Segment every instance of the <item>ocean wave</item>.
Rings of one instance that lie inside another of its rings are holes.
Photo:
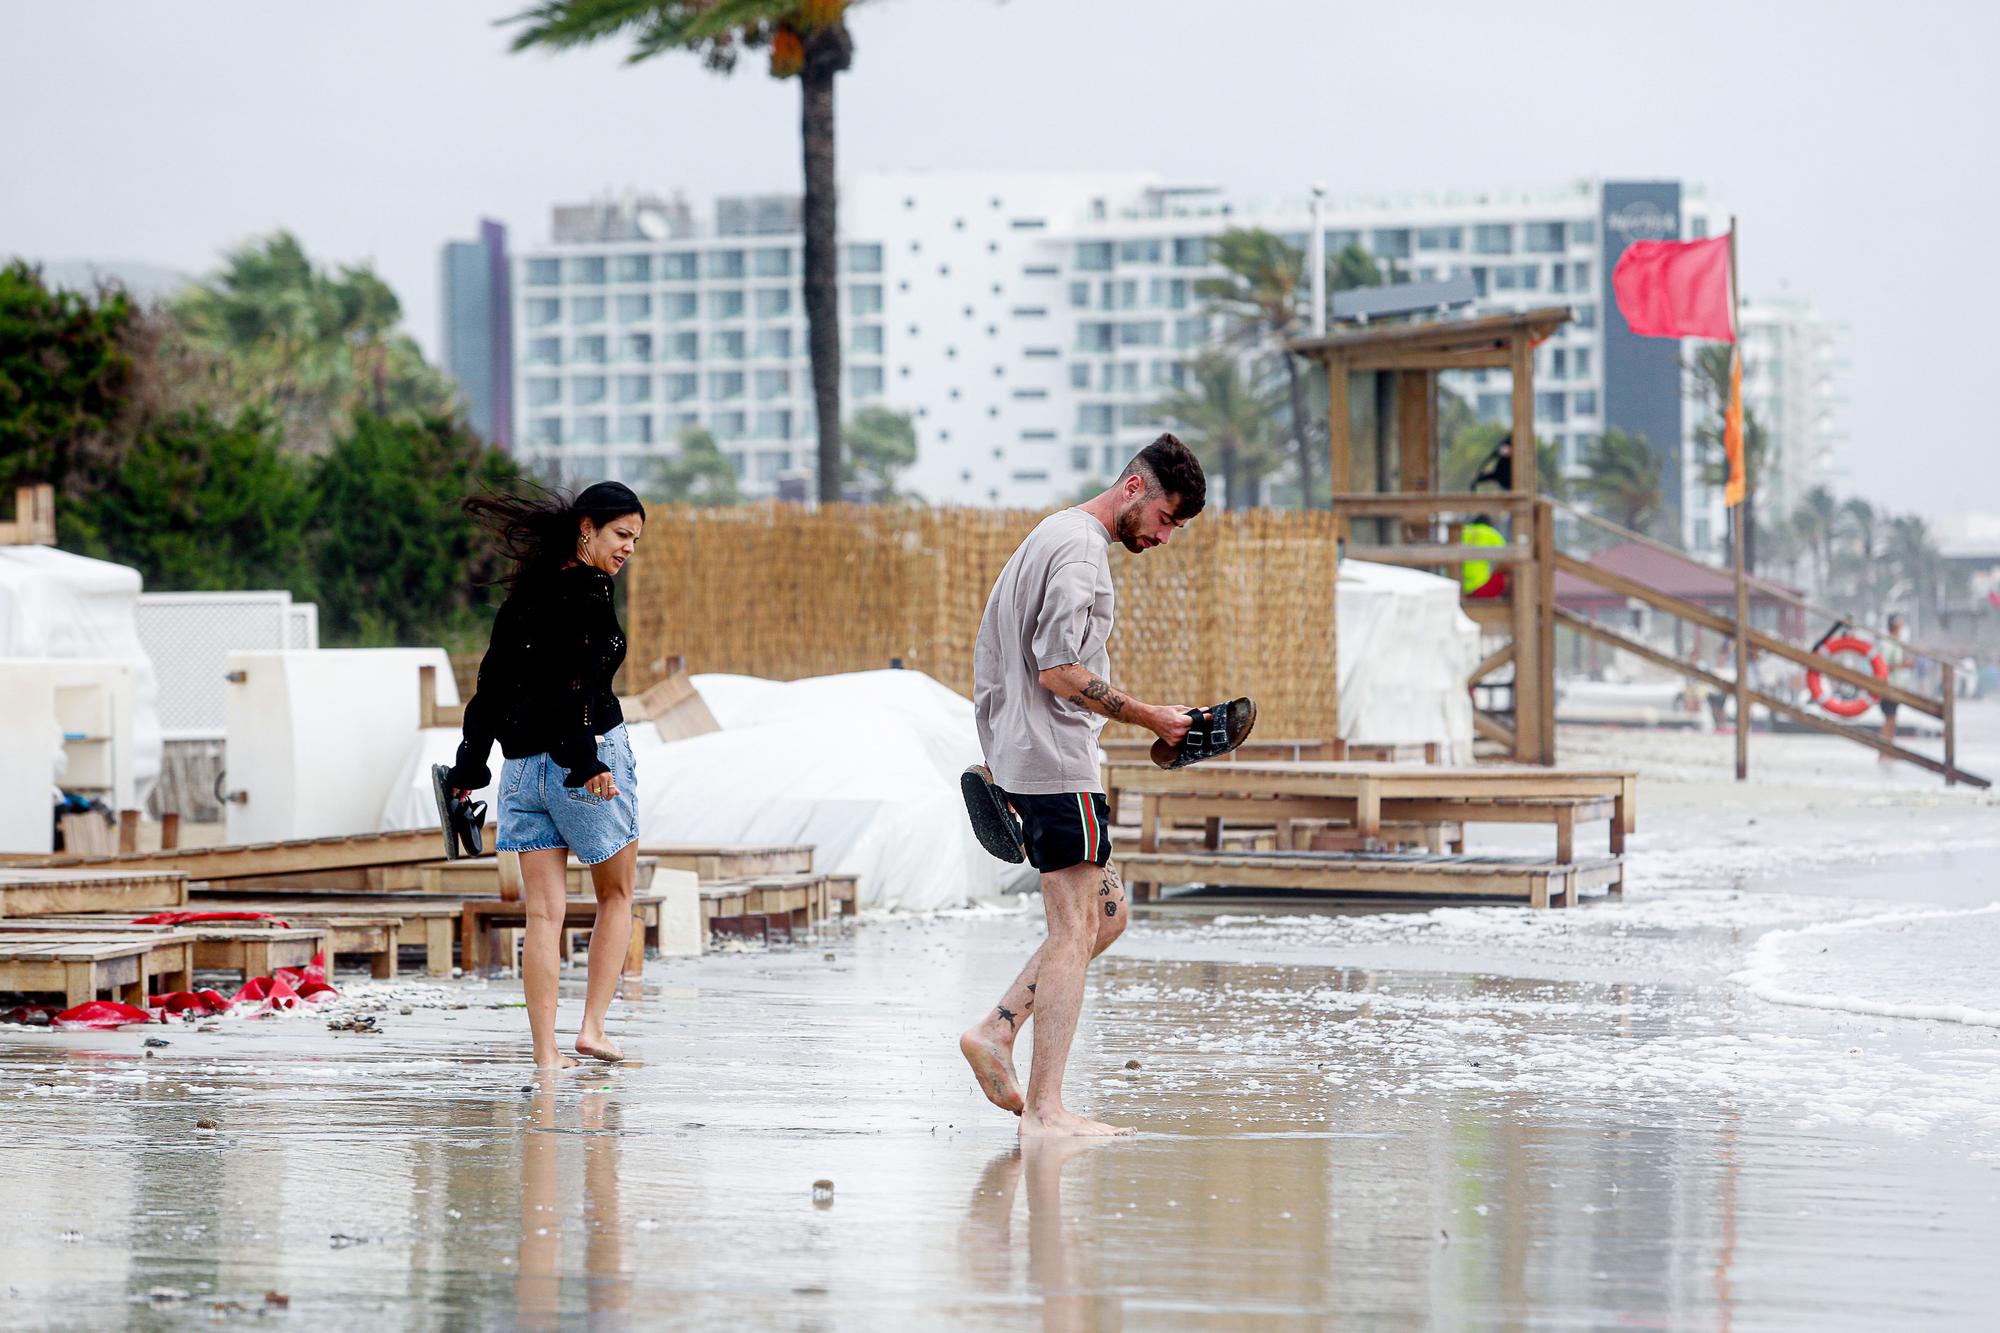
[[[1771,1003],[1883,1017],[2000,1027],[2000,995],[1989,964],[2000,944],[2000,902],[1978,908],[1896,912],[1766,932],[1752,947],[1745,967],[1730,977],[1757,998]]]

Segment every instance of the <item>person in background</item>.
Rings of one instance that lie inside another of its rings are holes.
[[[1908,689],[1911,673],[1911,653],[1903,646],[1908,637],[1907,622],[1902,613],[1892,613],[1887,620],[1888,633],[1876,646],[1888,670],[1888,683]],[[1881,698],[1878,702],[1883,715],[1882,740],[1893,744],[1896,736],[1898,703],[1890,698]],[[1894,763],[1893,757],[1886,753],[1878,753],[1878,763]]]

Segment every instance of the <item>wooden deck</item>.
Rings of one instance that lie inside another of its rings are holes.
[[[0,991],[35,994],[61,994],[69,1008],[88,1002],[107,989],[123,1002],[143,1007],[156,979],[161,990],[192,990],[195,938],[180,931],[93,932],[81,927],[74,931],[0,933]]]
[[[1403,853],[1326,853],[1282,851],[1265,853],[1151,852],[1124,857],[1119,865],[1137,898],[1139,884],[1154,889],[1186,885],[1511,900],[1537,907],[1575,906],[1583,890],[1602,887],[1615,896],[1623,893],[1622,857],[1591,858],[1566,864],[1535,858],[1459,856]]]
[[[192,966],[199,971],[237,971],[245,979],[273,975],[278,967],[303,968],[328,947],[329,938],[325,930],[252,921],[186,923],[175,926],[134,924],[120,917],[77,916],[25,922],[0,922],[0,938],[35,931],[51,934],[85,934],[110,938],[185,936],[193,938]]]
[[[422,948],[425,957],[424,972],[431,977],[449,977],[453,967],[453,954],[462,903],[430,895],[404,894],[357,896],[308,895],[251,897],[199,891],[190,896],[190,906],[196,909],[262,911],[301,926],[318,926],[331,919],[349,918],[394,920],[396,948]]]
[[[641,841],[638,855],[652,858],[663,868],[692,871],[703,881],[742,880],[769,876],[808,874],[813,872],[814,848],[804,844],[713,844],[651,843]]]
[[[527,915],[525,903],[495,899],[468,900],[462,904],[460,932],[462,967],[468,975],[499,965],[502,958],[511,972],[518,952],[518,934],[526,929]],[[658,942],[668,895],[641,891],[633,897],[633,926],[622,973],[635,977],[643,972],[645,953],[649,942]],[[596,923],[597,903],[594,897],[570,897],[565,900],[564,932],[588,929]]]
[[[851,875],[802,874],[713,883],[704,880],[699,887],[704,934],[769,939],[774,931],[792,938],[839,915],[851,917],[858,907],[858,878]]]
[[[6,870],[22,868],[65,869],[87,868],[96,871],[181,871],[187,878],[213,882],[426,862],[438,859],[442,850],[440,831],[431,829],[252,844],[237,844],[94,856],[58,856],[16,862]],[[495,830],[489,825],[487,835],[490,842]]]
[[[0,866],[0,918],[8,918],[102,912],[119,912],[178,907],[187,902],[188,876],[181,870],[166,868],[119,870],[33,868]]]
[[[482,898],[497,895],[502,890],[498,858],[486,857],[430,863],[420,868],[419,891],[426,894],[445,895],[463,898]],[[567,864],[567,893],[572,896],[592,896],[594,892],[590,868],[572,857]],[[639,892],[649,891],[659,861],[643,853],[636,858],[635,889]]]

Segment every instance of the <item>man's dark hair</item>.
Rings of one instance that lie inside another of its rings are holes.
[[[1205,506],[1205,474],[1196,456],[1172,433],[1163,433],[1136,455],[1121,474],[1119,481],[1138,475],[1146,481],[1148,494],[1163,494],[1177,497],[1175,518],[1186,521],[1196,517]]]

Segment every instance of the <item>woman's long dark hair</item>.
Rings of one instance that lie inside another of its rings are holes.
[[[511,571],[493,581],[511,586],[554,574],[577,557],[581,520],[588,517],[597,527],[630,513],[644,514],[644,507],[629,490],[614,483],[599,483],[574,496],[522,476],[513,492],[490,491],[464,500],[463,510],[493,533],[504,556],[513,563]],[[606,498],[617,502],[609,505],[600,502]]]

